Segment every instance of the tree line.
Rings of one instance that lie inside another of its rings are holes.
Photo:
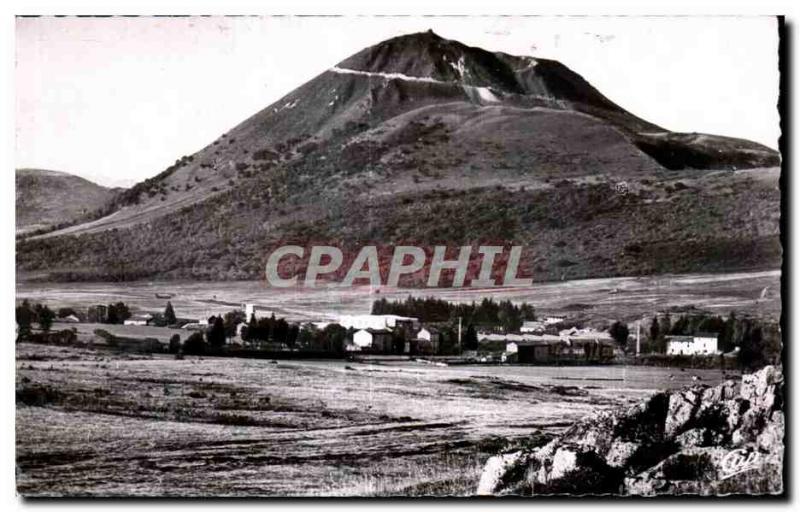
[[[392,301],[382,298],[374,301],[371,310],[373,314],[392,314],[416,318],[425,323],[456,323],[460,317],[464,325],[498,328],[506,332],[518,332],[524,321],[531,321],[536,319],[535,311],[532,305],[525,302],[517,305],[508,300],[496,302],[490,298],[484,298],[481,302],[463,303],[454,303],[432,297],[419,298],[409,296],[404,300]]]

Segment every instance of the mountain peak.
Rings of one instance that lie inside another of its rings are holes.
[[[443,38],[431,30],[399,36],[386,40],[359,52],[338,64],[335,68],[379,75],[392,75],[479,87],[491,87],[503,91],[517,93],[522,92],[509,64],[495,54],[479,48],[471,47],[457,41]]]

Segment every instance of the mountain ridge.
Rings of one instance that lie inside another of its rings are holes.
[[[55,226],[79,220],[84,215],[101,207],[113,198],[120,189],[105,187],[75,174],[48,169],[20,168],[15,170],[15,179],[16,201],[15,214],[16,230],[18,235],[51,229]]]
[[[654,231],[643,224],[654,222],[644,211],[684,208],[685,213],[709,204],[731,218],[716,218],[698,210],[696,220],[675,218],[667,224],[691,237],[694,245],[709,237],[698,218],[716,228],[729,223],[733,234],[713,236],[712,246],[729,246],[736,237],[748,248],[755,240],[770,240],[750,249],[744,267],[776,265],[780,258],[773,182],[743,169],[774,168],[780,164],[779,154],[759,144],[732,138],[668,132],[622,109],[558,61],[479,50],[428,32],[389,39],[350,56],[247,119],[198,152],[181,158],[160,174],[125,191],[90,221],[25,241],[18,246],[21,269],[41,270],[45,255],[57,247],[70,247],[64,267],[99,268],[94,277],[118,273],[105,245],[126,246],[121,230],[143,247],[123,250],[128,274],[136,277],[255,278],[262,274],[268,246],[282,240],[330,240],[356,244],[366,240],[432,242],[475,241],[503,234],[532,244],[565,243],[556,231],[573,228],[572,237],[581,242],[585,225],[601,222],[603,233],[614,226],[602,215],[638,212],[641,218],[624,219],[624,235],[608,232],[598,248],[575,251],[595,260],[584,264],[571,261],[564,252],[532,266],[543,277],[609,275],[671,268],[655,253],[632,264],[630,253],[615,262],[614,246],[636,245],[635,238]],[[457,218],[476,200],[487,220],[480,227],[469,218],[457,225],[420,227],[411,212],[424,218],[453,202]],[[158,250],[159,241],[138,232],[143,226],[170,240],[202,232],[207,235],[188,244],[181,238],[178,261],[168,258],[155,262],[145,249]],[[689,264],[689,270],[736,267],[728,248]],[[493,187],[518,200],[542,202],[545,210],[491,204]],[[757,221],[747,221],[720,190],[759,204]],[[585,213],[576,219],[553,202],[560,197]],[[711,196],[699,203],[685,191],[686,183]],[[615,189],[621,181],[633,192],[621,202]],[[600,194],[609,204],[579,204]],[[183,252],[201,252],[203,263]],[[149,260],[148,270],[129,271]],[[504,229],[492,228],[493,215]],[[225,254],[224,264],[209,261]]]

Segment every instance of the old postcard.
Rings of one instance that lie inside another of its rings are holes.
[[[462,497],[783,495],[785,415],[782,310],[782,215],[781,68],[784,22],[781,17],[259,16],[83,17],[19,16],[16,20],[16,487],[22,497]]]

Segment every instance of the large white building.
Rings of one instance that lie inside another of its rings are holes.
[[[397,315],[342,315],[339,319],[338,323],[346,328],[361,329],[393,329],[399,326],[415,326],[419,323],[417,318],[399,316]]]
[[[667,355],[708,355],[717,353],[718,349],[718,335],[714,333],[698,333],[692,336],[666,336],[667,346]]]

